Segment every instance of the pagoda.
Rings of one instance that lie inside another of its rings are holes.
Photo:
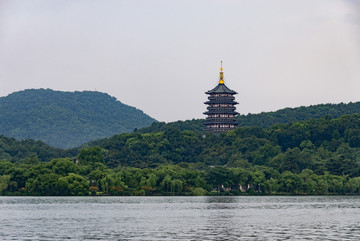
[[[230,89],[224,84],[222,62],[221,60],[220,78],[217,86],[211,90],[204,92],[208,95],[208,101],[204,104],[208,105],[207,110],[209,110],[203,113],[207,116],[205,124],[206,128],[205,129],[206,132],[211,132],[216,134],[226,132],[232,129],[235,129],[238,124],[236,120],[236,116],[237,114],[235,105],[238,104],[235,100],[234,95],[238,93]]]

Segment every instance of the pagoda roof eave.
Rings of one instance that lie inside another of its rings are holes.
[[[221,84],[219,83],[216,87],[211,90],[210,90],[204,93],[208,94],[221,93],[233,94],[233,95],[238,93],[228,88],[225,84]]]
[[[240,124],[237,122],[230,122],[220,121],[218,122],[205,122],[204,125],[209,125],[224,124],[234,125],[236,126]]]
[[[227,104],[236,105],[240,103],[237,102],[232,100],[228,101],[224,101],[226,100],[222,101],[223,100],[218,101],[211,100],[209,101],[204,102],[204,104],[209,104],[207,105],[212,104]]]

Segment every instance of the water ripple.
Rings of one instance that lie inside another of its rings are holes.
[[[0,240],[7,240],[360,240],[360,197],[347,197],[343,196],[323,197],[310,196],[312,197],[0,197]]]

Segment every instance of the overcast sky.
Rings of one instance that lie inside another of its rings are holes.
[[[322,103],[356,102],[360,100],[360,1],[354,0],[219,0],[122,0],[93,1],[89,0],[0,0],[0,96],[5,96],[12,92],[30,88],[50,88],[56,90],[70,91],[95,90],[108,93],[124,103],[138,108],[160,121],[173,121],[204,117],[206,96],[204,92],[216,86],[219,75],[220,61],[223,60],[225,83],[228,87],[238,92],[236,99],[239,103],[237,110],[242,114],[272,111],[286,107],[305,106]]]

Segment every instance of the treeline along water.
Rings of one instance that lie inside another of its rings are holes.
[[[360,240],[360,197],[354,196],[331,196],[279,197],[275,196],[265,197],[226,197],[221,197],[0,197],[0,240],[144,240],[283,240],[287,239],[298,240]]]
[[[65,151],[44,146],[41,142],[27,141],[20,141],[0,136],[0,195],[59,196],[102,195],[147,195],[151,196],[164,195],[204,195],[219,191],[230,192],[235,195],[245,192],[252,194],[309,194],[313,195],[326,194],[360,194],[360,114],[355,114],[332,119],[324,118],[273,126],[268,129],[254,128],[239,128],[220,135],[208,134],[204,138],[200,133],[173,129],[168,129],[163,132],[143,134],[135,133],[118,135],[96,142],[96,146],[91,146],[71,151]]]

